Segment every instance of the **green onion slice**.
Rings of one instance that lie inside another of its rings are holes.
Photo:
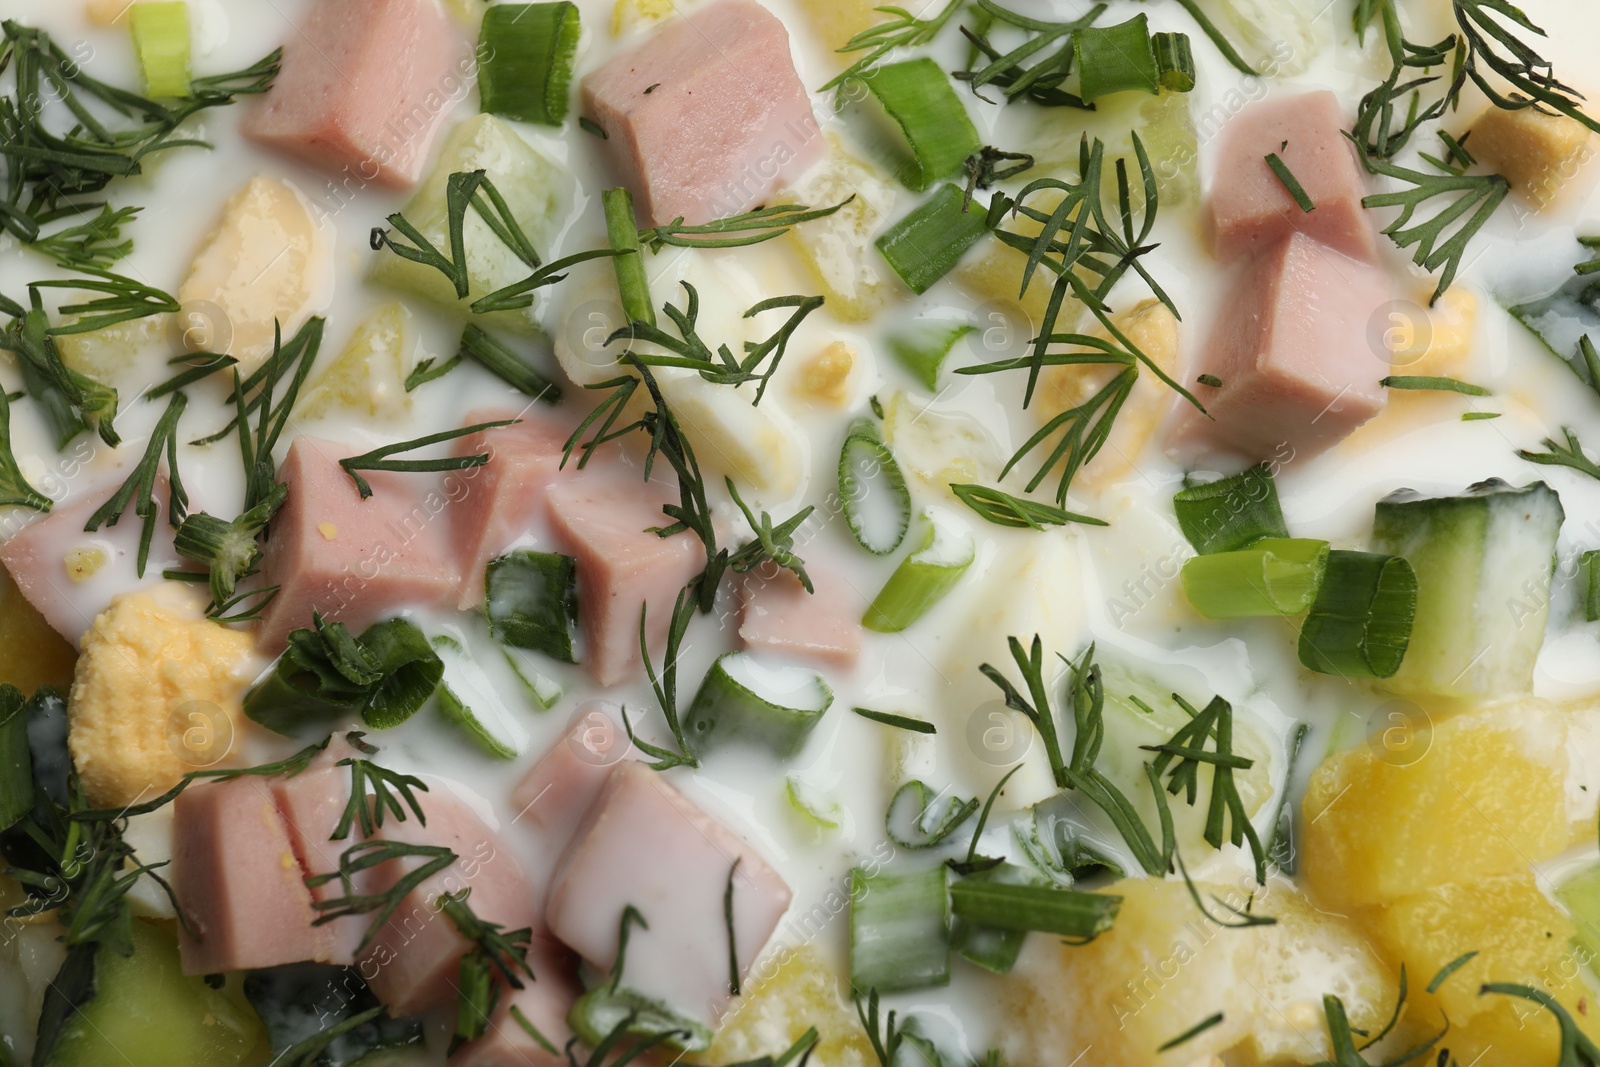
[[[373,729],[390,729],[403,723],[419,710],[433,694],[443,676],[444,665],[420,629],[409,620],[397,618],[378,623],[362,634],[361,642],[378,664],[382,677],[363,707],[362,720]]]
[[[503,644],[538,651],[564,662],[577,663],[575,648],[578,618],[576,559],[561,554],[519,550],[493,560],[486,566],[486,603],[491,632]]]
[[[1005,974],[1011,971],[1021,950],[1027,931],[979,923],[957,916],[954,920],[951,933],[951,949],[991,973]],[[1011,863],[1002,863],[997,866],[970,874],[957,883],[992,882],[1003,884],[1048,887],[1049,881],[1035,871]]]
[[[682,1014],[660,1001],[645,996],[624,986],[603,984],[580,996],[569,1011],[568,1022],[574,1034],[593,1049],[607,1049],[623,1033],[641,1044],[665,1044],[684,1051],[702,1051],[710,1047],[713,1037],[712,1031],[701,1022]]]
[[[915,733],[930,735],[938,732],[934,723],[918,718],[859,707],[853,707],[854,713],[862,717],[881,724]]]
[[[1186,33],[1164,32],[1151,34],[1151,42],[1162,88],[1172,92],[1185,93],[1192,91],[1196,84],[1196,72],[1193,59],[1190,39]]]
[[[443,674],[435,695],[441,716],[460,729],[489,755],[508,760],[516,758],[527,740],[527,734],[519,728],[489,678],[472,657],[461,637],[448,634],[434,636],[432,643],[443,664]]]
[[[1418,585],[1415,570],[1405,558],[1372,553],[1342,550],[1330,552],[1323,584],[1303,625],[1299,642],[1300,663],[1315,672],[1354,678],[1390,678],[1398,671],[1408,646],[1417,606]]]
[[[936,793],[921,780],[913,779],[901,785],[892,797],[885,814],[886,833],[890,840],[902,848],[920,850],[936,847],[943,842],[979,810],[980,801],[976,798],[964,800],[948,792]]]
[[[912,155],[896,176],[913,191],[925,191],[936,181],[960,173],[967,158],[981,150],[982,143],[964,105],[942,67],[935,60],[925,57],[878,67],[862,77],[863,83],[904,135]]]
[[[1174,496],[1174,509],[1182,532],[1198,553],[1205,555],[1238,550],[1265,538],[1286,538],[1288,534],[1270,465],[1263,463],[1237,474],[1212,482],[1188,486]]]
[[[1079,96],[1086,103],[1091,103],[1100,97],[1126,91],[1139,91],[1154,95],[1162,88],[1162,73],[1149,33],[1147,15],[1140,14],[1125,22],[1109,26],[1081,28],[1072,38],[1080,80]],[[1163,49],[1177,62],[1180,58],[1170,46]],[[1182,79],[1182,72],[1175,72],[1177,81]],[[1192,78],[1192,58],[1188,77]]]
[[[579,9],[573,2],[527,4],[495,4],[483,13],[479,42],[479,83],[482,112],[521,121],[560,127],[568,114],[571,82],[581,30]]]
[[[1393,375],[1380,379],[1380,384],[1389,389],[1423,391],[1448,391],[1476,397],[1487,397],[1493,394],[1486,388],[1450,377]]]
[[[867,628],[882,633],[900,632],[915,623],[955,587],[975,559],[975,543],[969,529],[950,511],[931,506],[925,510],[925,532],[919,547],[901,562],[865,613],[862,624]]]
[[[940,865],[922,871],[894,874],[879,871],[872,873],[859,867],[851,871],[850,958],[851,985],[856,989],[885,993],[947,985],[949,981],[949,951],[950,899],[947,867]]]
[[[690,748],[698,756],[718,746],[735,742],[751,743],[767,748],[782,759],[796,756],[833,701],[833,691],[819,674],[799,667],[764,665],[748,653],[732,652],[719,658],[705,677],[686,715],[685,730]]]
[[[1111,928],[1122,902],[1122,897],[1053,887],[963,878],[950,886],[951,909],[955,917],[972,922],[1005,929],[1044,932],[1082,941],[1091,939]]]
[[[1323,583],[1329,557],[1328,542],[1305,539],[1270,538],[1259,542],[1246,549],[1195,557],[1186,562],[1181,573],[1181,581],[1192,605],[1199,613],[1210,619],[1227,619],[1274,615],[1293,616],[1309,609]]]
[[[862,417],[852,423],[842,447],[838,470],[838,485],[840,506],[848,527],[859,545],[875,555],[887,555],[900,547],[910,526],[911,499],[903,473],[882,436],[878,425],[872,418]]]
[[[1590,550],[1582,553],[1579,558],[1579,581],[1578,585],[1582,601],[1585,620],[1591,622],[1600,621],[1600,550]]]
[[[931,197],[893,225],[875,241],[876,246],[897,276],[916,294],[923,294],[958,265],[962,258],[994,225],[987,207],[975,198],[969,201],[962,188],[945,183]]]
[[[130,7],[128,14],[134,44],[149,96],[157,98],[186,97],[190,95],[190,32],[187,5],[182,2],[154,2],[143,0]]]
[[[34,805],[35,795],[28,735],[27,700],[21,692],[11,684],[0,684],[0,831],[8,829],[28,814]]]
[[[541,710],[550,710],[559,702],[565,691],[559,682],[545,674],[534,661],[531,655],[518,649],[504,648],[504,652],[508,663],[527,696],[535,702]]]
[[[818,831],[838,830],[842,823],[842,810],[838,804],[824,801],[816,795],[812,787],[797,775],[789,775],[786,779],[786,795],[790,808],[811,828]]]
[[[617,279],[623,312],[628,322],[654,326],[657,322],[642,250],[632,196],[629,190],[619,187],[603,191],[602,198],[611,250],[623,253],[612,260]]]
[[[891,335],[887,340],[890,353],[914,378],[930,392],[937,391],[939,374],[944,362],[958,341],[976,330],[971,324],[934,321],[915,321],[907,329]]]
[[[510,386],[533,398],[553,405],[559,402],[562,394],[559,386],[522,356],[477,325],[471,324],[463,330],[458,355],[474,360]]]

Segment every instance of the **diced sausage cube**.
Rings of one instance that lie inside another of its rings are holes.
[[[660,508],[661,498],[654,488],[635,481],[594,477],[560,482],[549,490],[552,526],[565,552],[577,558],[579,615],[586,641],[585,666],[602,685],[614,685],[625,680],[640,667],[639,629],[641,608],[649,604],[647,633],[653,651],[663,647],[677,593],[706,565],[704,548],[688,531],[663,539],[649,529],[672,524]]]
[[[573,427],[535,409],[520,415],[521,422],[513,426],[477,433],[461,440],[457,455],[487,454],[491,459],[482,467],[462,473],[471,477],[471,488],[453,512],[454,534],[458,544],[466,596],[473,603],[481,602],[484,592],[486,564],[526,540],[532,547],[549,548],[541,542],[548,508],[546,493],[549,486],[572,472],[562,470],[563,447]],[[519,417],[516,412],[475,411],[464,422],[471,425]]]
[[[791,901],[792,891],[779,875],[751,846],[695,805],[641,761],[620,762],[576,836],[553,881],[546,917],[551,932],[601,971],[612,966],[619,948],[619,923],[626,907],[636,906],[650,927],[631,930],[623,978],[624,985],[712,1025],[729,1002],[729,951],[724,899],[731,871],[733,879],[733,932],[738,966],[743,974],[757,960]]]
[[[288,830],[267,783],[252,776],[227,782],[195,786],[183,792],[174,803],[174,841],[171,875],[174,892],[194,932],[193,937],[179,924],[180,949],[184,974],[201,974],[263,968],[311,960],[327,962],[333,954],[328,928],[312,926],[316,914]]]
[[[334,833],[349,803],[351,768],[337,765],[343,759],[361,755],[338,738],[306,770],[295,776],[270,779],[271,796],[287,826],[293,850],[306,875],[337,872],[343,851],[360,842],[360,826],[353,827],[345,840],[333,840]],[[328,962],[342,966],[354,964],[359,945],[370,923],[370,916],[346,916],[325,925],[330,943]],[[328,901],[344,895],[343,885],[337,880],[309,888],[313,901]]]
[[[1383,270],[1343,255],[1303,235],[1293,234],[1250,266],[1223,301],[1198,370],[1222,380],[1221,387],[1200,390],[1213,422],[1184,403],[1171,441],[1180,448],[1218,446],[1257,460],[1311,456],[1332,446],[1376,414],[1386,402],[1380,379],[1388,373],[1388,350],[1371,334],[1374,320],[1388,324],[1378,313],[1392,297],[1391,281]]]
[[[361,958],[360,965],[375,995],[397,1016],[417,1014],[452,997],[460,960],[471,947],[440,908],[438,898],[470,889],[467,904],[479,919],[499,924],[508,931],[531,927],[536,941],[544,937],[544,927],[536,912],[533,889],[521,866],[500,836],[481,820],[465,802],[436,786],[428,793],[416,793],[428,822],[423,826],[412,813],[403,822],[388,816],[374,837],[381,840],[447,847],[457,855],[457,861],[410,892]],[[372,869],[378,892],[424,862],[420,858],[388,862]]]
[[[821,568],[812,568],[809,573],[816,591],[810,594],[788,569],[771,576],[759,573],[748,574],[741,585],[741,618],[738,635],[745,648],[781,652],[835,666],[852,667],[859,656],[862,634],[861,619],[866,606],[865,598]]]
[[[243,128],[248,136],[330,172],[343,172],[347,183],[408,186],[417,181],[436,131],[451,105],[460,99],[471,67],[467,46],[436,0],[317,0],[284,43],[283,65],[274,85],[248,117]]]
[[[566,1019],[573,1003],[582,992],[570,956],[556,946],[540,947],[529,953],[529,963],[537,978],[519,990],[502,990],[484,1036],[460,1049],[449,1061],[449,1067],[567,1067],[568,1061],[563,1051],[573,1035]],[[512,1013],[513,1008],[557,1050],[554,1054],[530,1034]]]
[[[1350,256],[1370,260],[1375,254],[1374,228],[1361,202],[1367,190],[1354,147],[1343,134],[1346,123],[1336,95],[1320,91],[1267,100],[1241,111],[1223,129],[1209,205],[1214,251],[1224,261],[1264,251],[1292,232],[1304,233]],[[1277,154],[1314,204],[1314,210],[1305,212],[1265,160],[1269,154]]]
[[[347,625],[356,632],[409,606],[456,605],[460,596],[460,573],[444,516],[462,484],[459,471],[447,476],[442,488],[430,488],[425,476],[390,472],[363,472],[375,492],[365,501],[338,461],[362,450],[304,436],[295,440],[277,474],[290,490],[287,501],[275,517],[263,552],[263,584],[281,586],[256,628],[259,648],[268,653],[280,652],[290,631],[311,626],[314,612]]]
[[[615,56],[583,80],[584,112],[607,132],[607,145],[640,201],[641,215],[659,225],[682,216],[688,224],[702,224],[764,203],[779,186],[797,177],[824,154],[825,143],[791,56],[788,35],[781,21],[754,0],[718,0],[661,26],[640,44]]]

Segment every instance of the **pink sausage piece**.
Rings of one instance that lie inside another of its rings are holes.
[[[816,593],[808,593],[796,576],[784,569],[772,577],[748,574],[740,586],[741,618],[738,634],[745,648],[783,653],[819,662],[824,666],[853,667],[859,657],[862,635],[861,619],[867,603],[853,589],[819,567],[809,570]]]

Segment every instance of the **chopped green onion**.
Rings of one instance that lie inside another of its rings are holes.
[[[858,866],[851,871],[850,974],[852,988],[886,993],[946,985],[950,981],[949,952],[950,898],[947,867],[940,865],[922,871],[902,874],[870,873]]]
[[[1141,91],[1155,96],[1162,86],[1162,75],[1148,29],[1148,16],[1140,14],[1127,21],[1116,25],[1080,29],[1073,37],[1072,45],[1080,78],[1079,97],[1086,103],[1092,103],[1100,97],[1124,91]]]
[[[900,547],[910,526],[911,498],[903,475],[876,422],[863,416],[852,423],[842,447],[838,470],[839,504],[848,527],[859,545],[875,555],[887,555]]]
[[[892,798],[885,814],[886,833],[890,840],[900,847],[912,850],[920,850],[938,846],[978,811],[981,804],[977,798],[965,800],[947,792],[935,794],[923,781],[912,779],[899,787]]]
[[[975,199],[969,202],[962,188],[945,183],[928,199],[897,222],[876,240],[876,246],[895,273],[913,293],[922,294],[957,266],[961,259],[992,227],[987,208]]]
[[[1042,530],[1047,526],[1077,523],[1095,526],[1108,526],[1104,520],[1067,511],[1057,506],[1014,496],[996,488],[964,483],[951,483],[949,487],[954,495],[986,521],[1008,528]]]
[[[1190,39],[1187,34],[1174,32],[1163,32],[1151,34],[1151,43],[1158,70],[1161,87],[1172,92],[1187,93],[1193,90],[1196,84],[1196,72],[1193,59]]]
[[[154,2],[143,0],[131,6],[128,14],[134,44],[149,96],[158,98],[185,97],[190,96],[190,32],[187,5],[182,2]]]
[[[1465,422],[1482,421],[1490,420],[1502,417],[1500,412],[1476,411],[1464,413],[1461,417],[1461,421]]]
[[[642,251],[632,196],[629,190],[622,187],[604,190],[602,197],[611,249],[619,253],[613,260],[624,315],[628,322],[654,326],[657,322]]]
[[[825,809],[819,799],[811,795],[807,783],[794,774],[786,777],[786,795],[791,809],[815,830],[835,830],[841,826],[841,808],[836,804],[831,804]]]
[[[578,617],[576,559],[567,555],[521,550],[504,555],[490,562],[486,567],[487,612],[492,634],[506,645],[538,651],[565,662],[577,663],[574,648]]]
[[[712,1031],[696,1019],[683,1015],[661,1001],[647,997],[627,987],[606,982],[587,992],[574,1003],[568,1014],[568,1023],[579,1039],[602,1053],[624,1035],[639,1040],[634,1052],[649,1045],[663,1043],[685,1051],[701,1051],[710,1047],[713,1037]],[[596,1062],[605,1062],[602,1055]]]
[[[872,710],[855,706],[854,713],[864,718],[886,725],[911,732],[930,735],[938,732],[933,723],[917,718]]]
[[[515,759],[519,754],[519,740],[510,726],[507,710],[488,678],[472,658],[463,642],[450,635],[434,636],[432,643],[443,664],[443,673],[435,694],[439,712],[447,721],[456,726],[489,755],[506,760]],[[491,721],[497,719],[498,731],[491,728]]]
[[[469,324],[463,331],[458,355],[473,359],[503,381],[524,394],[550,404],[559,403],[562,394],[559,386],[520,355],[475,324]]]
[[[27,699],[14,685],[0,683],[0,831],[7,830],[25,816],[34,807],[35,793],[28,733]]]
[[[1591,622],[1600,621],[1600,550],[1590,550],[1582,553],[1579,558],[1579,587],[1582,600],[1585,620]]]
[[[1380,385],[1390,389],[1428,391],[1449,391],[1476,397],[1487,397],[1492,395],[1491,391],[1483,387],[1448,377],[1426,376],[1389,376],[1380,380]]]
[[[957,341],[974,332],[976,328],[969,324],[934,321],[914,322],[909,329],[892,335],[887,340],[890,353],[912,376],[930,392],[937,392],[940,369]]]
[[[365,631],[360,639],[362,645],[374,659],[382,676],[361,710],[363,722],[375,729],[388,729],[400,725],[422,707],[433,694],[443,675],[443,664],[420,629],[411,621],[397,618],[378,623]]]
[[[1279,155],[1270,152],[1264,159],[1269,168],[1288,192],[1302,212],[1307,213],[1314,211],[1317,207],[1302,185]]]
[[[527,654],[515,649],[508,648],[503,650],[509,665],[527,695],[543,710],[549,710],[557,704],[563,695],[563,688],[557,681],[544,674]]]
[[[958,915],[952,924],[951,949],[991,973],[1006,974],[1012,970],[1023,945],[1027,931],[974,922]],[[974,882],[993,882],[1002,884],[1045,887],[1050,884],[1043,876],[1029,869],[1008,863],[1001,864],[967,875],[959,884]]]
[[[697,757],[719,745],[742,742],[759,745],[786,759],[797,755],[834,700],[832,690],[821,676],[800,667],[767,667],[745,652],[735,652],[721,656],[708,672],[686,714],[685,729],[691,750]]]
[[[1045,886],[1005,883],[964,878],[950,885],[951,908],[955,917],[979,924],[1013,930],[1045,932],[1082,941],[1091,939],[1111,928],[1123,900],[1118,896]]]
[[[1337,550],[1329,553],[1325,578],[1299,635],[1299,659],[1311,671],[1351,678],[1390,678],[1398,671],[1409,643],[1417,604],[1417,578],[1414,569],[1404,558],[1365,552]]]
[[[1187,486],[1174,496],[1174,508],[1182,533],[1199,554],[1204,555],[1239,550],[1265,538],[1284,538],[1288,535],[1270,465],[1263,463],[1242,472],[1213,482]]]
[[[886,633],[900,632],[913,624],[950,592],[966,572],[975,558],[974,540],[969,530],[946,509],[931,507],[925,510],[926,529],[920,546],[901,562],[865,613],[862,623],[867,629]]]
[[[1199,556],[1186,561],[1181,573],[1182,584],[1192,605],[1202,615],[1213,620],[1273,615],[1293,616],[1308,610],[1321,587],[1329,556],[1328,542],[1305,539],[1268,538],[1242,550]]]
[[[498,4],[487,8],[482,18],[479,41],[479,83],[482,112],[549,126],[562,126],[569,109],[570,86],[581,31],[580,14],[575,3],[561,2],[532,4]]]
[[[927,190],[934,182],[960,172],[967,158],[981,150],[982,142],[950,80],[937,62],[926,57],[877,67],[861,77],[865,86],[903,133],[912,157],[901,167],[897,176],[908,187],[918,192]]]

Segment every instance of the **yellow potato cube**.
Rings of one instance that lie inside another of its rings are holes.
[[[1540,701],[1524,700],[1443,717],[1398,700],[1385,707],[1370,740],[1331,756],[1313,773],[1303,805],[1302,869],[1308,886],[1323,902],[1336,907],[1382,904],[1448,884],[1512,874],[1566,849],[1570,839],[1566,792],[1568,722],[1566,714]]]
[[[1479,996],[1484,982],[1517,983],[1544,990],[1554,996],[1592,1038],[1600,1037],[1600,1019],[1592,1009],[1593,995],[1582,969],[1593,964],[1592,953],[1574,942],[1576,931],[1570,918],[1547,898],[1529,869],[1498,878],[1443,886],[1400,900],[1381,910],[1370,926],[1382,949],[1408,968],[1415,1002],[1412,1007],[1413,1026],[1437,1032],[1443,1012],[1452,1025],[1446,1043],[1459,1063],[1537,1064],[1554,1062],[1559,1033],[1553,1016],[1536,1003],[1500,995]],[[1468,952],[1478,952],[1431,997],[1420,991],[1440,969]],[[1476,1059],[1492,1048],[1492,1059]]]
[[[197,251],[177,296],[182,308],[178,316],[185,350],[226,353],[239,360],[242,375],[254,370],[273,351],[275,322],[281,323],[284,338],[291,336],[313,314],[314,304],[322,298],[331,270],[331,242],[313,219],[305,198],[290,184],[278,179],[257,176],[227,201],[220,222]]]
[[[618,0],[612,12],[611,29],[613,36],[620,37],[642,26],[647,26],[671,16],[674,12],[673,0]]]
[[[1174,397],[1170,387],[1141,365],[1139,377],[1100,453],[1083,470],[1074,484],[1092,489],[1102,488],[1129,471],[1148,444]],[[1178,320],[1165,305],[1151,298],[1112,318],[1114,326],[1168,375],[1176,375],[1179,364]],[[1110,381],[1121,368],[1092,365],[1046,367],[1040,375],[1039,387],[1031,408],[1041,425],[1067,410],[1085,403]],[[1102,325],[1085,331],[1095,337],[1111,338]]]
[[[1513,111],[1492,106],[1472,125],[1469,149],[1481,164],[1508,179],[1513,189],[1538,211],[1553,203],[1592,155],[1590,131],[1575,119],[1529,107]]]
[[[1391,351],[1391,367],[1394,374],[1408,375],[1462,377],[1468,372],[1473,351],[1477,320],[1477,298],[1468,288],[1457,284],[1445,292],[1433,307],[1423,310],[1424,320],[1411,322],[1405,313],[1397,310],[1391,313],[1391,324],[1385,335]]]
[[[1257,1057],[1260,1062],[1315,1062],[1330,1053],[1321,1007],[1324,994],[1340,996],[1353,1026],[1371,1030],[1383,1024],[1395,998],[1394,978],[1350,922],[1313,909],[1287,882],[1275,881],[1255,902],[1255,911],[1277,917],[1278,924],[1225,930],[1200,915],[1182,882],[1135,879],[1120,882],[1107,891],[1124,897],[1115,926],[1088,945],[1075,946],[1037,935],[1028,938],[1016,968],[1006,981],[1004,1007],[1009,1021],[1005,1063],[1070,1064],[1077,1057],[1098,1067],[1148,1067],[1156,1063],[1197,1064],[1224,1053]],[[1191,1024],[1220,1011],[1224,1021],[1185,1043],[1177,1056],[1161,1057],[1156,1050]],[[1196,888],[1242,907],[1247,895],[1241,889],[1206,884]]]
[[[120,806],[161,794],[190,771],[220,763],[233,745],[243,693],[259,670],[251,636],[204,618],[198,599],[189,589],[170,583],[153,591],[119,595],[85,635],[69,699],[69,747],[91,805]]]
[[[829,155],[823,163],[810,169],[799,183],[778,193],[778,200],[821,208],[850,201],[833,215],[792,228],[786,239],[820,280],[830,311],[844,322],[867,322],[885,302],[889,270],[872,242],[890,224],[898,195],[895,185],[867,163],[846,151],[836,138],[829,138]]]
[[[999,318],[1014,320],[1020,310],[1021,329],[1010,326],[1017,336],[1003,338],[1009,351],[995,355],[1012,355],[1037,334],[1045,319],[1056,275],[1044,268],[1037,269],[1024,293],[1021,286],[1028,255],[993,236],[985,236],[974,252],[968,254],[951,276],[976,296],[997,306],[993,310]],[[1001,228],[1028,238],[1036,237],[1042,230],[1042,224],[1024,214],[1006,218]],[[1069,295],[1057,320],[1057,332],[1067,332],[1074,328],[1083,312],[1082,305]],[[1029,205],[1042,211],[1053,211],[1063,195],[1047,191],[1029,200]],[[991,323],[979,322],[980,329],[988,328]]]
[[[778,947],[758,969],[765,971],[774,962],[777,968],[758,980],[725,1017],[705,1060],[714,1067],[751,1060],[761,1056],[782,1054],[811,1027],[816,1027],[820,1039],[809,1061],[815,1067],[867,1067],[877,1062],[855,1011],[842,997],[840,981],[813,946],[803,944],[797,948]]]
[[[405,390],[405,380],[410,371],[413,342],[410,312],[400,303],[389,303],[375,310],[360,325],[337,360],[325,369],[298,404],[296,416],[305,419],[321,418],[335,410],[362,415],[372,419],[401,417],[411,410],[411,397]]]
[[[64,691],[70,685],[76,654],[71,645],[57,633],[22,595],[4,567],[0,567],[0,682],[12,684],[25,694],[30,694],[39,687],[49,685]]]
[[[884,0],[801,0],[800,7],[817,38],[830,50],[837,50],[856,35],[892,17],[877,9],[883,5]],[[867,53],[840,54],[838,64],[841,69]]]

